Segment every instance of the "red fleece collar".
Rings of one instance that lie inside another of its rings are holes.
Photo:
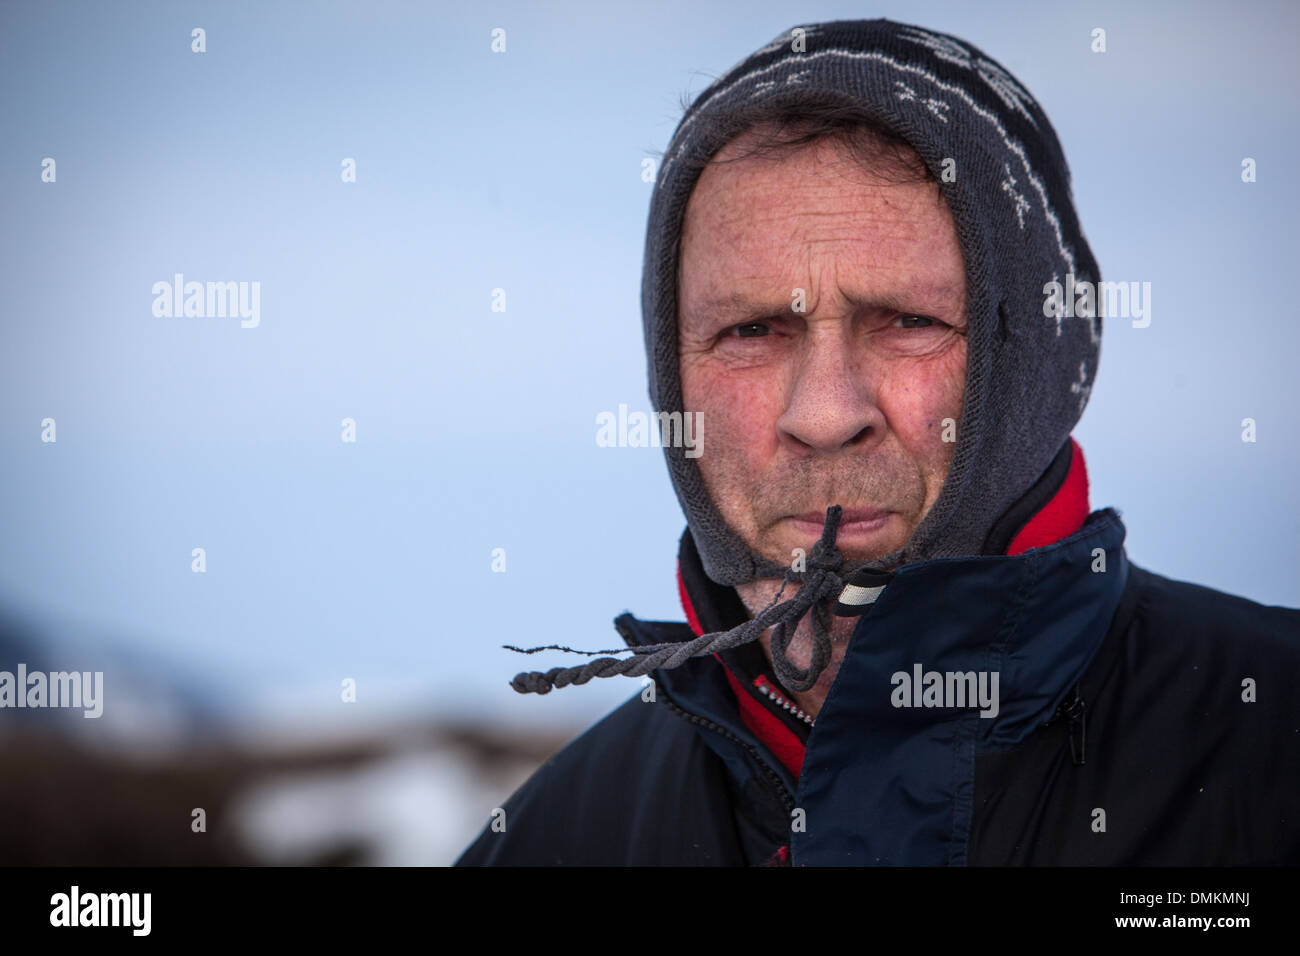
[[[1029,550],[1058,542],[1080,530],[1090,512],[1088,478],[1082,449],[1071,436],[1072,454],[1070,469],[1060,489],[1026,524],[1013,539],[1007,550],[1008,556],[1016,556]],[[764,704],[746,689],[716,653],[715,658],[722,665],[737,700],[742,719],[751,732],[776,756],[795,778],[799,777],[805,750],[802,741]],[[679,595],[689,626],[698,637],[703,631],[686,588],[679,563],[677,573]]]

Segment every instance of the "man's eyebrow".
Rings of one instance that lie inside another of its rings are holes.
[[[713,314],[753,316],[772,316],[790,311],[794,298],[794,288],[785,298],[771,298],[753,297],[741,291],[714,294],[703,299],[695,310]],[[933,309],[940,305],[959,304],[959,290],[949,285],[933,288],[927,298],[919,294],[909,295],[889,293],[873,295],[866,298],[850,298],[851,302],[858,308],[897,312],[916,311],[924,304],[926,308]]]
[[[786,308],[786,303],[774,307],[770,304],[765,305],[760,301],[738,291],[733,291],[729,293],[715,294],[708,297],[699,305],[700,309],[711,312],[757,314],[769,314]],[[793,289],[789,301],[793,303]]]

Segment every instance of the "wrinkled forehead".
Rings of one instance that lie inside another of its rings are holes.
[[[919,153],[902,139],[885,136],[866,127],[851,127],[804,140],[799,125],[760,123],[729,140],[710,157],[700,162],[701,168],[691,186],[681,215],[676,244],[676,276],[680,285],[687,242],[704,234],[723,238],[763,229],[776,239],[795,222],[802,207],[813,207],[812,215],[832,214],[837,206],[855,206],[863,216],[863,234],[870,232],[865,199],[879,197],[874,214],[890,219],[929,215],[925,205],[942,210],[948,223],[952,217],[937,178],[928,169]],[[856,228],[852,218],[843,217],[835,224],[841,231]],[[779,218],[783,212],[790,217],[784,224]]]
[[[711,315],[734,312],[738,320],[754,314],[788,310],[793,289],[833,276],[845,297],[893,308],[923,309],[952,319],[965,317],[965,261],[953,217],[936,182],[914,175],[909,179],[875,175],[834,141],[818,142],[798,151],[783,153],[779,162],[767,155],[705,168],[694,188],[684,215],[676,265],[677,320],[707,311]]]

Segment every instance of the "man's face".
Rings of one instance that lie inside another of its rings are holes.
[[[679,354],[684,410],[702,412],[710,439],[698,463],[711,499],[728,525],[759,553],[788,565],[794,548],[810,549],[822,530],[827,506],[845,506],[837,541],[846,560],[867,560],[902,548],[939,495],[951,458],[964,388],[967,343],[964,263],[953,220],[934,183],[887,184],[864,172],[835,143],[822,140],[780,158],[753,158],[705,168],[689,201],[683,225],[679,280]],[[745,137],[721,151],[720,160],[733,156]],[[805,311],[794,311],[801,288]]]

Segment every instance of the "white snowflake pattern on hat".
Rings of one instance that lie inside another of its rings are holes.
[[[1025,104],[1035,104],[1032,96],[1009,75],[996,64],[982,57],[975,56],[970,50],[952,38],[934,34],[915,28],[907,28],[900,31],[901,38],[923,45],[932,51],[937,58],[976,72],[1007,107],[1021,114],[1036,128],[1037,124]]]

